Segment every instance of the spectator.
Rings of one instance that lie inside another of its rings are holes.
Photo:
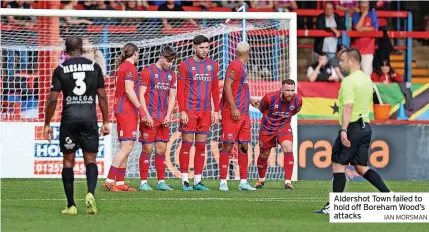
[[[272,9],[274,8],[274,4],[273,0],[253,0],[251,1],[250,2],[250,6],[251,8],[260,9]]]
[[[352,18],[353,28],[359,32],[378,31],[378,21],[377,16],[375,10],[369,10],[369,1],[362,1],[359,3],[360,13],[354,13]],[[351,46],[359,50],[362,56],[361,66],[364,73],[370,76],[373,70],[373,62],[375,50],[375,37],[360,37],[353,40]]]
[[[89,20],[76,17],[64,17],[65,22],[69,25],[86,24],[90,25],[91,23],[92,25],[92,21]],[[78,4],[78,0],[71,0],[70,3],[66,4],[63,8],[65,10],[71,10],[75,9]]]
[[[386,85],[390,83],[402,83],[404,82],[403,77],[398,74],[394,70],[391,66],[388,60],[384,60],[382,63],[381,67],[374,72],[372,73],[371,78],[373,82],[381,82]]]
[[[83,6],[85,10],[95,10],[97,6],[96,3],[96,1],[94,0],[87,0],[83,2]]]
[[[410,87],[405,83],[403,77],[398,74],[391,66],[388,60],[383,60],[382,64],[380,68],[378,68],[376,72],[372,73],[371,78],[373,82],[377,83],[382,83],[386,85],[390,84],[391,83],[396,83],[400,86],[399,87],[405,98],[405,104],[404,106],[407,111],[407,115],[411,115],[410,114],[414,109],[412,94]],[[373,98],[374,104],[379,104],[379,100],[376,94],[374,92]]]
[[[88,59],[93,61],[99,65],[102,71],[104,77],[106,77],[107,73],[106,69],[107,69],[106,61],[104,56],[102,52],[98,49],[94,48],[92,43],[88,38],[84,38],[82,41],[83,45],[83,57],[85,57]]]
[[[359,1],[355,0],[341,0],[337,1],[334,1],[336,11],[337,10],[353,12],[360,12],[359,5]]]
[[[184,6],[189,6],[200,7],[206,10],[210,9],[211,8],[218,7],[218,3],[217,5],[216,1],[211,0],[207,0],[191,1],[187,0],[189,1],[181,1],[181,5]]]
[[[345,30],[344,22],[338,14],[334,12],[334,8],[333,3],[329,2],[324,5],[324,12],[317,17],[316,28],[317,29],[335,33],[335,37],[316,37],[314,44],[314,51],[317,55],[317,53],[324,52],[328,54],[329,59],[335,58],[337,50],[338,39],[341,35],[341,30]]]
[[[280,12],[289,12],[290,10],[294,10],[298,8],[297,3],[295,1],[291,0],[277,0],[279,1],[275,1],[274,6],[275,9]]]
[[[343,80],[346,75],[346,74],[343,69],[340,66],[339,67],[341,52],[348,48],[343,44],[339,44],[337,47],[337,53],[335,57],[329,60],[329,61],[331,65],[335,70],[336,73],[339,78],[339,80]]]
[[[7,18],[9,22],[26,28],[31,28],[37,23],[37,19],[36,17],[24,16],[8,16]],[[32,9],[31,5],[25,1],[21,0],[17,1],[13,1],[9,2],[6,6],[6,8],[25,9]]]
[[[183,7],[180,5],[176,4],[176,1],[174,0],[168,0],[163,4],[159,5],[158,11],[184,11]],[[170,24],[174,23],[176,27],[180,27],[181,26],[183,22],[182,20],[162,19],[162,23],[165,29],[171,29],[174,27]],[[200,27],[196,21],[192,19],[188,19],[189,22],[194,26],[199,28]]]
[[[17,63],[19,64],[19,72],[28,72],[29,55],[29,51],[25,49],[13,50],[5,49],[6,56],[7,70],[7,76],[12,77],[16,75],[15,70]],[[9,23],[17,25],[19,27],[15,31],[16,35],[32,34],[33,33],[28,33],[29,29],[34,27],[37,22],[37,18],[29,16],[8,16],[7,19]],[[32,9],[31,5],[25,1],[19,0],[21,1],[12,1],[7,4],[5,8],[26,9]],[[19,62],[15,61],[15,54],[16,50],[19,54]],[[22,37],[19,39],[27,39]]]
[[[328,57],[326,53],[323,52],[318,55],[318,61],[307,68],[307,77],[310,82],[316,82],[314,81],[321,82],[326,81],[330,82],[335,81],[339,81],[338,77],[335,71],[335,70],[329,62]]]

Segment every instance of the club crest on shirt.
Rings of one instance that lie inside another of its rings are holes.
[[[170,75],[168,75],[168,80],[172,81],[170,80],[172,80],[172,76]]]
[[[295,108],[294,104],[293,106],[292,104],[289,108],[290,110],[294,110]]]
[[[127,78],[132,78],[133,76],[132,72],[128,72],[126,75]]]
[[[212,70],[212,66],[210,65],[208,65],[207,68],[208,71],[211,71]]]
[[[227,139],[230,140],[234,139],[233,138],[233,134],[232,133],[228,133],[227,135]]]
[[[149,133],[144,133],[143,136],[144,139],[147,139],[149,135],[147,134]]]

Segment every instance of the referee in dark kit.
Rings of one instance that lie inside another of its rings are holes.
[[[333,186],[333,192],[343,192],[345,187],[346,182],[345,169],[348,164],[354,165],[357,172],[367,180],[381,192],[390,192],[379,174],[375,171],[368,168],[369,149],[371,140],[372,131],[369,122],[369,115],[373,93],[373,85],[370,77],[361,71],[361,55],[358,50],[351,48],[344,50],[341,54],[340,65],[349,75],[342,80],[338,98],[339,102],[339,122],[341,127],[333,147],[332,154]],[[315,211],[316,213],[329,214],[329,201],[322,209]]]

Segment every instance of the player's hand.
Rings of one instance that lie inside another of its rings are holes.
[[[259,108],[261,101],[257,99],[251,99],[250,102],[253,107],[257,109],[259,109]]]
[[[240,112],[237,108],[233,108],[235,109],[232,109],[231,114],[232,120],[237,122],[238,121],[240,120]]]
[[[154,122],[151,116],[149,115],[148,115],[143,118],[145,118],[144,122],[147,127],[152,128],[154,123]]]
[[[51,127],[49,126],[51,125],[45,125],[44,128],[44,138],[50,142],[48,143],[51,143],[51,139],[53,136],[53,131]]]
[[[347,132],[343,131],[341,131],[341,140],[342,144],[346,147],[350,147],[351,146],[351,142],[348,140],[347,136]]]
[[[187,125],[189,120],[188,121],[188,117],[185,111],[181,111],[183,112],[180,112],[180,120],[182,124]]]
[[[103,123],[103,124],[100,131],[100,136],[102,136],[109,135],[110,133],[110,127],[109,123]]]
[[[212,120],[212,125],[218,124],[219,122],[219,113],[217,112],[212,112],[211,119],[212,119],[211,122]]]
[[[167,114],[164,120],[162,125],[165,127],[168,127],[170,125],[171,119],[171,115],[169,114]]]

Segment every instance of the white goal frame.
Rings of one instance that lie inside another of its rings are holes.
[[[173,11],[169,12],[163,11],[125,11],[93,10],[89,11],[85,10],[70,10],[48,9],[22,9],[0,8],[0,16],[25,16],[48,17],[73,17],[96,18],[135,18],[150,19],[155,18],[178,19],[226,19],[245,20],[251,19],[264,20],[289,20],[288,37],[288,54],[289,79],[294,80],[298,85],[297,78],[297,15],[293,12],[194,12],[190,13],[189,11],[179,12]],[[298,140],[297,136],[298,132],[297,123],[297,116],[292,118],[292,128],[295,134],[293,137],[293,151],[295,158],[294,170],[292,179],[297,181],[298,175]]]

